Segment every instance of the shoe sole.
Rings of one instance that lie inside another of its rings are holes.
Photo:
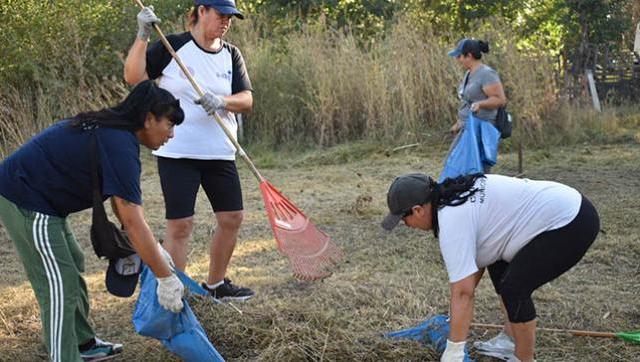
[[[473,345],[476,350],[489,352],[504,353],[515,353],[515,348],[511,349],[509,348],[501,348],[489,347],[479,346]]]
[[[98,357],[93,359],[83,359],[83,361],[88,362],[96,362],[108,360],[113,359],[117,357],[119,353],[116,354],[102,357]]]
[[[242,297],[224,297],[219,299],[217,298],[212,298],[216,301],[220,303],[227,302],[244,302],[252,298],[254,296],[244,296]]]
[[[504,352],[510,353],[514,353],[515,349],[515,345],[513,348],[504,348],[481,345],[479,345],[474,343],[473,346],[475,349],[484,351],[493,352],[493,351],[501,353]]]
[[[489,351],[477,350],[476,353],[487,356],[493,357],[501,360],[506,361],[512,356],[514,356],[514,352],[507,352],[505,353],[497,351]]]

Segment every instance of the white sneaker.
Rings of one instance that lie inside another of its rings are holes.
[[[507,360],[514,357],[515,348],[515,344],[512,338],[507,335],[503,330],[498,335],[494,337],[487,341],[482,341],[474,342],[473,346],[477,349],[477,353],[497,358],[504,360]]]

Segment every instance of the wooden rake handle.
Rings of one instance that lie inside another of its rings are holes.
[[[204,96],[204,92],[168,41],[160,28],[156,23],[153,23],[153,27],[158,34],[162,43],[171,55],[187,78],[200,98]],[[236,149],[238,153],[247,164],[252,172],[259,182],[263,182],[264,179],[252,161],[238,142],[229,130],[224,124],[218,114],[214,112],[213,115],[216,121]],[[141,9],[145,7],[141,0],[134,0]]]
[[[549,328],[536,328],[537,330],[542,331],[552,332],[559,333],[568,333],[577,336],[588,336],[592,337],[613,338],[617,337],[615,333],[608,332],[604,332],[581,330],[563,329]],[[490,324],[476,323],[472,323],[471,326],[479,328],[502,329],[503,325]]]

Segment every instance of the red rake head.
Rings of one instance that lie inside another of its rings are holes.
[[[279,250],[288,257],[291,263],[295,277],[305,280],[313,280],[326,278],[332,274],[332,270],[342,258],[342,254],[339,248],[331,241],[330,237],[321,231],[310,221],[308,217],[278,191],[275,187],[265,180],[260,185],[269,221],[272,227]]]

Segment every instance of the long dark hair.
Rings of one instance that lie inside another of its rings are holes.
[[[115,128],[127,130],[134,132],[143,128],[146,117],[148,113],[152,113],[155,117],[168,117],[173,124],[178,125],[182,123],[184,119],[184,113],[180,106],[179,101],[171,93],[166,90],[156,86],[152,80],[145,80],[134,87],[127,97],[120,103],[116,106],[96,111],[83,112],[71,118],[70,126],[76,128],[89,128],[102,127]]]
[[[466,175],[453,178],[447,178],[440,184],[431,184],[433,196],[431,197],[432,211],[432,229],[434,235],[437,239],[439,235],[438,214],[438,210],[445,206],[458,206],[463,204],[480,189],[474,187],[476,180],[480,178],[485,178],[484,174],[480,173]]]

